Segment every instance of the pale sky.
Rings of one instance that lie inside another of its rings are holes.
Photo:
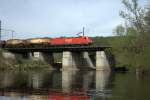
[[[115,27],[117,25],[123,23],[123,19],[119,16],[119,11],[124,8],[123,7],[121,0],[0,0],[0,20],[2,20],[2,28],[5,29],[9,29],[16,30],[14,31],[18,34],[15,34],[15,38],[19,38],[40,37],[49,37],[70,36],[76,36],[76,33],[81,32],[84,25],[85,29],[85,34],[88,36],[112,36],[112,31]],[[140,0],[140,4],[145,4],[147,0]],[[10,32],[3,31],[3,35],[5,35],[9,34],[10,37]]]

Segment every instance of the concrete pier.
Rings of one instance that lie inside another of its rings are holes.
[[[77,55],[76,55],[69,51],[65,51],[63,52],[62,65],[62,70],[71,70],[69,69],[73,70],[77,70],[77,64],[76,60],[75,60]]]
[[[29,59],[36,60],[41,60],[41,53],[39,52],[28,52],[27,55],[28,60]]]
[[[111,69],[109,64],[109,60],[108,60],[106,55],[104,51],[96,51],[96,70],[105,70],[110,71]]]
[[[27,55],[27,59],[33,59],[33,52],[28,52]]]
[[[28,55],[27,59],[28,58],[34,60],[39,60],[47,63],[53,65],[54,61],[53,53],[47,52],[29,52]]]
[[[90,57],[89,58],[89,54],[86,50],[84,53],[83,51],[83,64],[84,62],[83,66],[87,67],[85,68],[95,69],[96,69],[96,68],[93,63]]]
[[[63,54],[62,63],[62,67],[63,71],[65,69],[70,69],[71,66],[72,68],[72,53],[68,51],[64,51]]]
[[[104,51],[96,51],[96,67],[92,61],[92,59],[90,57],[88,52],[86,51],[81,53],[79,52],[75,53],[77,52],[65,51],[63,53],[62,64],[62,68],[63,70],[74,69],[78,69],[78,66],[80,66],[80,69],[86,69],[91,68],[89,69],[104,70],[110,71],[111,69],[109,64],[109,60],[108,60],[106,55]],[[81,67],[82,65],[82,68]]]

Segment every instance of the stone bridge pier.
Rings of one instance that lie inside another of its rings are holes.
[[[96,63],[95,65],[94,63],[90,57],[88,52],[87,51],[81,52],[83,53],[79,52],[77,53],[69,51],[65,51],[63,52],[62,63],[62,68],[63,70],[76,69],[74,70],[78,69],[78,65],[79,66],[83,69],[84,68],[88,68],[97,70],[101,70],[110,71],[111,69],[111,65],[110,65],[108,57],[106,55],[105,51],[95,51],[95,55],[96,53],[95,57]]]
[[[64,51],[63,53],[62,62],[62,70],[71,70],[69,69],[73,70],[77,70],[78,69],[77,66],[78,65],[80,61],[80,57],[82,57],[80,55],[73,52],[68,51]],[[77,61],[77,59],[78,59],[78,60]]]
[[[29,52],[28,51],[27,56],[28,59],[37,60],[43,61],[51,65],[55,64],[54,63],[54,59],[53,54],[52,52]]]
[[[109,63],[109,59],[107,57],[105,52],[103,51],[96,51],[96,70],[105,70],[109,71],[112,69],[110,68],[111,66]]]

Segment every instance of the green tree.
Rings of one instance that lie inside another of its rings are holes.
[[[144,26],[145,28],[144,20],[145,10],[139,6],[138,1],[139,0],[123,0],[122,2],[124,5],[126,9],[125,11],[121,11],[120,14],[120,16],[126,20],[127,22],[128,20],[129,25],[131,25],[134,29],[135,30],[137,31],[137,34],[144,34],[145,32]]]
[[[149,6],[146,13],[145,18],[146,28],[146,32],[150,34],[150,4]]]
[[[127,34],[125,34],[125,30],[124,26],[120,25],[119,25],[113,30],[113,34],[119,36],[123,36]]]
[[[117,36],[135,36],[137,32],[134,27],[130,26],[128,26],[124,27],[123,25],[119,25],[113,30],[113,34]]]
[[[130,26],[131,27],[127,27],[126,30],[126,35],[129,36],[135,36],[137,32],[134,27]]]

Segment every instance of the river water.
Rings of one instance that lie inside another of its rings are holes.
[[[101,71],[29,71],[23,72],[5,71],[1,71],[0,74],[0,100],[150,100],[150,77],[148,76],[137,76],[133,73],[127,72],[129,73],[112,73]]]

